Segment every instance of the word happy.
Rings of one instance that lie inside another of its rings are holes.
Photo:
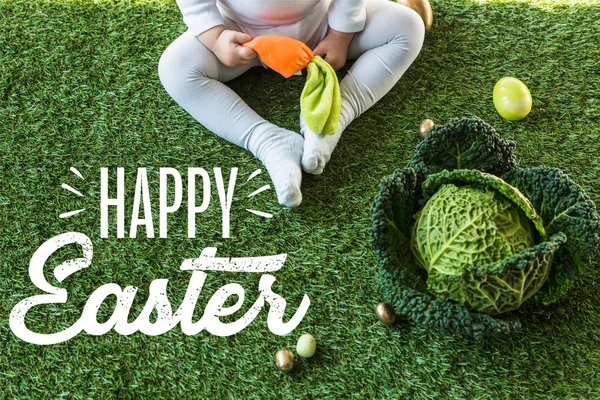
[[[160,168],[159,173],[159,238],[167,238],[167,219],[168,215],[177,211],[181,206],[183,195],[183,185],[180,173],[175,168]],[[202,168],[188,168],[187,186],[188,194],[187,198],[188,230],[188,238],[195,238],[196,224],[196,215],[208,210],[211,198],[211,182],[208,172]],[[101,238],[108,238],[108,222],[109,206],[116,207],[117,217],[117,238],[125,238],[125,189],[124,168],[117,168],[117,174],[116,197],[110,198],[108,192],[108,168],[101,168],[101,197],[100,201],[101,217]],[[129,235],[130,238],[135,238],[139,227],[145,227],[147,238],[154,238],[155,234],[146,168],[138,168]],[[223,176],[220,168],[214,168],[215,181],[222,211],[222,238],[230,238],[230,211],[237,174],[237,167],[231,170],[228,187],[225,186]],[[202,181],[202,202],[197,206],[196,201],[196,182],[198,176]],[[174,198],[172,203],[168,205],[167,192],[170,186],[174,189]],[[139,217],[142,210],[143,217]]]
[[[11,311],[9,323],[14,334],[22,340],[35,344],[46,345],[60,343],[72,338],[82,331],[92,335],[103,335],[112,329],[122,335],[130,335],[138,331],[151,336],[166,333],[179,323],[185,335],[194,335],[205,329],[210,333],[219,336],[230,336],[242,330],[254,320],[266,302],[270,304],[267,321],[269,330],[276,335],[287,335],[299,324],[310,306],[310,298],[305,294],[297,311],[287,323],[282,323],[286,304],[285,299],[270,289],[276,278],[268,273],[279,270],[285,261],[286,253],[273,256],[241,258],[215,258],[216,248],[205,248],[199,258],[185,260],[179,269],[193,271],[182,303],[174,313],[166,294],[168,279],[156,279],[150,283],[148,299],[140,314],[131,324],[127,321],[138,287],[128,286],[123,289],[115,283],[105,284],[95,290],[89,297],[77,322],[59,333],[43,334],[29,330],[25,324],[26,313],[37,305],[66,303],[68,296],[67,289],[55,287],[47,281],[44,275],[44,266],[49,257],[63,246],[76,243],[81,246],[83,257],[65,261],[54,269],[54,277],[59,282],[91,265],[93,252],[91,240],[83,233],[69,232],[51,238],[40,246],[31,258],[29,272],[32,283],[46,294],[32,296],[21,301]],[[218,317],[233,315],[240,309],[244,301],[245,293],[244,288],[236,283],[227,284],[216,290],[208,302],[199,321],[193,323],[192,319],[198,298],[210,270],[217,271],[264,273],[260,278],[258,298],[242,317],[232,323],[223,323]],[[116,306],[110,318],[101,324],[97,320],[97,312],[106,298],[112,295],[117,297]],[[230,296],[237,296],[237,302],[232,306],[224,307]],[[155,322],[150,321],[151,315],[155,310],[157,315]]]

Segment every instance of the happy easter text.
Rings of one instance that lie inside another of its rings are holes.
[[[155,279],[150,283],[148,298],[142,310],[133,322],[129,322],[131,310],[138,288],[133,286],[122,287],[115,283],[104,284],[90,294],[77,321],[66,329],[53,333],[40,333],[30,330],[25,323],[27,313],[37,305],[62,304],[67,303],[68,291],[52,284],[45,278],[44,269],[49,258],[63,247],[69,245],[78,245],[81,252],[81,257],[64,261],[53,270],[55,279],[59,282],[92,266],[93,246],[89,237],[80,232],[68,232],[56,236],[43,243],[34,253],[29,263],[29,276],[32,284],[44,293],[26,298],[14,306],[11,312],[9,322],[12,332],[21,339],[32,344],[47,345],[64,342],[84,331],[91,335],[104,335],[112,329],[120,335],[130,335],[137,332],[152,336],[166,333],[179,324],[183,333],[187,335],[195,335],[204,330],[216,336],[228,336],[236,334],[249,325],[257,316],[267,301],[269,305],[267,324],[270,331],[278,335],[288,334],[300,324],[310,305],[310,298],[305,293],[297,310],[287,322],[282,322],[287,300],[272,290],[272,286],[276,279],[271,273],[281,269],[288,255],[284,253],[268,256],[238,258],[216,257],[216,247],[206,247],[198,258],[184,259],[179,270],[192,272],[184,298],[175,312],[166,294],[169,279]],[[194,323],[192,319],[198,299],[210,271],[219,272],[261,273],[257,298],[251,307],[237,321],[225,323],[219,318],[232,315],[239,311],[244,303],[245,290],[239,283],[229,283],[215,291],[205,307],[202,317]],[[166,222],[168,214],[177,210],[181,203],[181,178],[177,170],[170,168],[161,168],[160,175],[159,223],[159,237],[166,238]],[[192,192],[188,197],[188,237],[194,237],[196,214],[203,212],[209,207],[210,195],[205,192],[210,189],[209,175],[203,168],[190,169],[188,171],[188,190]],[[124,237],[124,195],[123,168],[117,170],[117,197],[108,198],[108,169],[101,168],[101,238],[108,238],[108,223],[109,205],[117,208],[117,237]],[[147,237],[154,238],[154,226],[150,210],[150,202],[145,168],[138,170],[129,238],[135,238],[138,226],[145,226]],[[237,168],[231,170],[228,188],[224,185],[220,169],[215,168],[215,178],[222,211],[222,238],[228,238],[230,234],[229,215],[237,173]],[[116,305],[110,317],[105,322],[98,322],[98,311],[108,296],[117,296]],[[201,206],[194,205],[195,176],[201,176],[203,180],[204,196]],[[175,183],[175,198],[172,204],[167,204],[167,180],[169,176]],[[235,305],[224,307],[232,295],[238,298]],[[140,207],[145,215],[139,219]],[[156,317],[154,323],[150,315],[154,313]]]

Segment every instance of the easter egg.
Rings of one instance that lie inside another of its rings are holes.
[[[293,370],[294,366],[294,356],[292,352],[286,349],[283,349],[278,351],[275,355],[274,361],[278,369],[285,372],[289,372]]]
[[[434,126],[434,122],[430,119],[425,119],[420,123],[419,128],[419,135],[423,140],[426,136],[428,131]]]
[[[377,319],[381,322],[387,325],[391,325],[395,322],[396,318],[396,314],[392,307],[388,304],[384,302],[380,302],[376,307],[375,312]]]
[[[518,79],[513,77],[502,77],[496,84],[493,90],[493,102],[496,109],[503,118],[510,121],[515,121],[524,118],[531,111],[532,105],[532,97],[530,91],[524,83]]]
[[[301,357],[308,358],[312,357],[315,353],[316,349],[316,341],[314,337],[310,334],[304,334],[299,338],[296,349],[297,354]]]

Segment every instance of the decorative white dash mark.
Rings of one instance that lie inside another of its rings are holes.
[[[273,216],[274,215],[268,213],[250,209],[246,209],[246,211],[259,216],[267,218],[272,218]],[[250,198],[267,190],[271,188],[270,185],[264,185],[247,196],[247,198]],[[247,180],[248,181],[255,177],[261,173],[261,169],[256,169],[250,176]]]
[[[80,192],[68,185],[63,183],[61,186],[62,188],[67,190],[81,197],[84,197],[84,195]]]
[[[261,169],[258,169],[254,171],[247,180],[248,181],[252,179],[261,173]]]
[[[80,178],[80,179],[85,180],[80,172],[74,167],[70,167],[70,171],[72,172]]]
[[[205,248],[202,252],[199,258],[193,259],[185,259],[179,270],[213,271],[236,272],[251,272],[258,273],[273,272],[279,270],[285,262],[287,255],[286,253],[269,256],[238,258],[219,258],[215,257],[217,248]]]
[[[255,210],[251,209],[247,209],[245,210],[253,214],[263,217],[268,218],[272,218],[273,216],[273,215],[268,213]]]
[[[270,189],[270,185],[264,185],[264,186],[256,190],[247,196],[249,198],[254,196],[266,190]]]
[[[81,212],[85,210],[85,208],[83,209],[81,209],[73,211],[63,213],[59,215],[59,218],[67,218],[80,213]]]
[[[82,193],[69,185],[62,182],[61,187],[64,189],[80,197],[85,197]],[[59,218],[67,218],[75,215],[80,213],[85,210],[85,208],[73,211],[65,212],[59,215]],[[74,167],[70,167],[70,171],[79,177],[80,179],[85,180],[80,172]]]

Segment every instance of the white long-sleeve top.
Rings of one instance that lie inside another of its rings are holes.
[[[176,0],[182,14],[184,22],[193,34],[197,35],[209,29],[219,25],[223,25],[222,15],[242,25],[257,28],[265,28],[297,23],[307,15],[311,14],[316,10],[328,7],[327,18],[329,26],[338,31],[351,33],[360,31],[364,28],[366,17],[365,5],[367,0]]]

